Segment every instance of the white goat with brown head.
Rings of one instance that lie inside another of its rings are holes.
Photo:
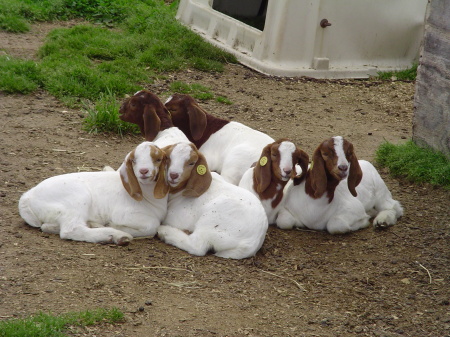
[[[59,234],[62,239],[100,243],[114,243],[120,245],[128,244],[133,237],[144,236],[154,236],[167,211],[167,198],[169,187],[164,179],[165,161],[166,157],[162,150],[150,142],[143,142],[127,155],[118,171],[71,173],[48,178],[22,195],[19,201],[19,211],[21,216],[29,225],[40,228],[43,232]]]
[[[190,141],[194,143],[207,159],[209,167],[212,171],[219,173],[224,179],[233,184],[238,185],[241,178],[244,173],[253,163],[257,161],[262,150],[267,144],[274,142],[274,139],[264,133],[249,127],[239,122],[229,121],[216,117],[206,112],[191,96],[183,94],[174,94],[166,101],[165,106],[171,113],[173,124],[182,130],[186,135]]]
[[[204,157],[192,143],[183,142],[163,148],[168,158],[166,175],[170,190],[167,216],[158,230],[158,235],[164,242],[173,245],[194,255],[202,256],[211,251],[217,256],[225,258],[241,259],[255,255],[263,244],[268,226],[268,221],[261,203],[252,193],[227,182],[217,174],[210,171]]]
[[[285,203],[279,213],[276,223],[279,228],[288,229],[295,227],[319,230],[326,230],[333,234],[343,233],[360,229],[368,226],[370,216],[375,216],[373,223],[377,226],[387,226],[395,224],[398,218],[403,214],[403,210],[399,202],[392,199],[392,195],[377,171],[371,163],[363,160],[358,160],[351,143],[338,135],[321,143],[314,153],[313,160],[307,173],[304,177],[294,178],[294,184],[287,190]]]
[[[239,184],[239,186],[250,191],[259,198],[265,210],[268,217],[269,224],[274,223],[279,210],[283,203],[284,189],[287,183],[297,175],[296,169],[296,165],[300,166],[302,170],[302,174],[306,173],[308,166],[309,158],[307,154],[290,141],[286,139],[281,139],[270,144],[266,145],[254,167],[248,169],[244,174]]]

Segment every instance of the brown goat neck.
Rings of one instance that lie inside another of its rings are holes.
[[[197,140],[194,139],[192,135],[189,123],[189,119],[187,115],[182,115],[178,117],[173,116],[173,124],[181,130],[187,137],[191,142],[195,144],[197,148],[200,148],[210,137],[213,134],[229,123],[230,121],[225,120],[214,116],[207,113],[206,115],[207,125],[201,138]]]
[[[334,197],[334,193],[336,188],[340,182],[340,180],[338,180],[332,176],[327,172],[327,185],[326,192],[328,199],[328,201],[330,204]],[[305,191],[307,195],[314,199],[318,199],[322,196],[315,196],[315,191],[312,186],[310,174],[310,170],[308,170],[305,176]]]
[[[283,192],[284,188],[288,181],[283,181],[277,178],[273,175],[272,176],[271,181],[269,185],[265,190],[261,192],[257,192],[255,188],[254,189],[258,195],[260,200],[273,199],[271,204],[272,208],[275,208],[281,201],[283,197]],[[258,183],[256,179],[255,175],[253,175],[253,186],[256,186]],[[280,186],[279,190],[278,186]]]

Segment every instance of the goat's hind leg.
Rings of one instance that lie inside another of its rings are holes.
[[[158,229],[158,237],[163,241],[168,244],[172,245],[189,253],[193,255],[202,256],[206,255],[211,248],[212,248],[211,244],[206,241],[200,236],[195,231],[190,235],[181,230],[180,229],[165,225],[161,225]]]
[[[88,224],[81,219],[75,219],[70,222],[63,222],[61,226],[60,234],[60,238],[77,241],[82,241],[96,243],[102,243],[106,244],[113,243],[119,245],[127,245],[133,239],[132,235],[109,227],[97,228],[89,228]]]
[[[380,210],[373,221],[373,225],[377,228],[381,229],[386,228],[395,224],[396,224],[398,218],[403,215],[403,209],[398,201],[391,199],[387,199],[381,204],[375,205],[376,210]]]

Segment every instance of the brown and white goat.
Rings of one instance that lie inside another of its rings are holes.
[[[165,180],[165,155],[161,149],[149,142],[143,142],[127,155],[118,171],[96,172],[80,172],[55,176],[47,179],[23,194],[19,201],[19,211],[21,216],[29,225],[40,228],[43,232],[59,234],[62,239],[100,243],[114,243],[120,245],[128,244],[133,237],[144,236],[154,236],[167,211],[167,198],[169,187]]]
[[[182,130],[204,155],[211,170],[217,172],[226,180],[236,185],[238,185],[245,171],[257,160],[263,148],[268,144],[274,142],[274,139],[263,133],[238,122],[224,120],[213,116],[200,107],[197,103],[191,96],[183,94],[174,94],[165,103],[166,108],[171,112],[173,124]]]
[[[268,226],[268,221],[260,201],[250,192],[227,182],[216,173],[210,171],[204,157],[192,143],[183,142],[163,148],[168,158],[166,176],[170,189],[167,215],[158,231],[158,236],[165,242],[195,255],[202,256],[211,251],[217,256],[225,258],[241,259],[255,255],[263,244]]]
[[[279,210],[281,208],[284,194],[284,189],[287,183],[296,176],[296,165],[300,166],[302,170],[301,176],[307,173],[309,157],[306,153],[297,147],[291,142],[285,139],[281,139],[264,147],[259,160],[254,167],[247,170],[240,181],[239,186],[250,191],[259,198],[266,212],[270,224],[274,223]]]
[[[182,141],[189,141],[184,133],[172,123],[170,112],[166,109],[164,105],[160,100],[157,95],[147,90],[141,90],[125,100],[120,107],[119,114],[120,119],[127,122],[133,123],[138,125],[142,133],[147,141],[153,141],[157,146],[164,147]]]
[[[276,223],[279,228],[288,229],[295,227],[319,230],[328,230],[332,235],[356,230],[368,226],[370,216],[376,216],[373,222],[375,226],[387,226],[395,224],[398,218],[403,214],[403,210],[399,202],[392,199],[392,195],[377,171],[372,164],[364,160],[358,160],[351,143],[339,136],[323,141],[314,152],[313,160],[307,173],[304,177],[296,178],[286,193],[285,203],[279,213]]]

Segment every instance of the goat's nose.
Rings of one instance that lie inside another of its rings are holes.
[[[292,169],[288,168],[289,169],[284,168],[283,170],[286,175],[290,175],[292,171]]]
[[[147,168],[143,168],[139,170],[140,173],[144,175],[148,173],[149,171]]]
[[[347,171],[348,167],[348,165],[344,164],[340,164],[342,165],[338,165],[338,169],[341,171]]]
[[[179,174],[177,173],[170,173],[170,178],[173,180],[177,179],[179,176]]]

